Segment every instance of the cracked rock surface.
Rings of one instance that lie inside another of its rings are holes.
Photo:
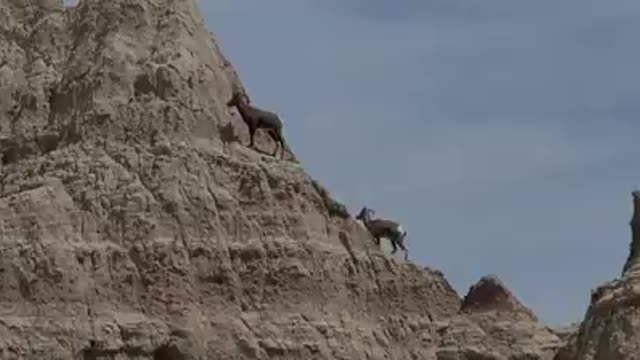
[[[369,236],[319,184],[308,176],[289,148],[283,161],[246,148],[249,133],[237,113],[224,105],[233,90],[245,91],[236,73],[204,26],[195,0],[81,0],[77,8],[65,9],[61,0],[0,0],[0,359],[431,359],[435,360],[550,359],[562,340],[518,308],[461,311],[462,301],[440,272],[401,261],[377,249]],[[275,144],[259,131],[256,144],[270,154]]]

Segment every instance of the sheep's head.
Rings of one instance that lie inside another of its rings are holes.
[[[376,212],[372,209],[370,209],[365,206],[365,208],[364,206],[356,217],[357,220],[366,221],[370,219],[375,213]]]
[[[227,102],[227,106],[231,107],[236,106],[240,104],[242,100],[242,95],[238,92],[234,92],[232,95],[231,99]]]

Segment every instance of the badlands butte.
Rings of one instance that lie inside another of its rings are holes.
[[[640,265],[636,257],[640,243],[640,196],[634,193],[633,242],[622,277],[591,292],[591,304],[580,326],[559,331],[546,327],[494,276],[483,277],[462,299],[439,271],[417,266],[378,248],[365,228],[308,175],[287,146],[284,160],[269,155],[276,144],[263,131],[256,132],[256,145],[268,155],[248,148],[248,129],[236,111],[225,105],[235,91],[249,97],[233,68],[205,28],[195,0],[81,0],[77,7],[65,9],[62,0],[0,0],[0,359],[276,359],[591,360],[640,359]]]

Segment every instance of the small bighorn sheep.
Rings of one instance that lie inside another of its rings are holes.
[[[240,92],[234,92],[231,98],[227,103],[227,106],[231,107],[235,106],[238,110],[243,120],[248,125],[250,136],[250,142],[249,147],[255,149],[254,138],[255,131],[260,128],[265,129],[276,143],[276,147],[272,155],[275,156],[280,145],[281,149],[281,158],[283,158],[285,149],[284,140],[282,134],[282,123],[278,116],[274,113],[256,108],[250,105],[244,98]]]
[[[383,219],[372,219],[371,217],[375,214],[375,210],[364,207],[356,217],[357,220],[361,220],[365,226],[376,240],[376,244],[380,246],[380,238],[383,237],[388,239],[391,243],[393,247],[391,254],[396,254],[398,246],[405,252],[405,262],[408,258],[408,247],[403,243],[407,233],[401,225],[394,221]]]

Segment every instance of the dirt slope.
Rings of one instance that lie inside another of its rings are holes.
[[[245,148],[248,132],[236,112],[224,106],[233,89],[244,91],[241,82],[203,24],[195,0],[82,0],[79,7],[65,11],[61,0],[0,0],[0,347],[0,359],[470,359],[550,359],[561,340],[519,307],[461,311],[462,300],[439,272],[404,263],[378,250],[363,229],[306,173],[290,151],[284,162]],[[269,153],[275,145],[262,134],[256,144]],[[500,297],[500,301],[515,305],[515,299]]]

